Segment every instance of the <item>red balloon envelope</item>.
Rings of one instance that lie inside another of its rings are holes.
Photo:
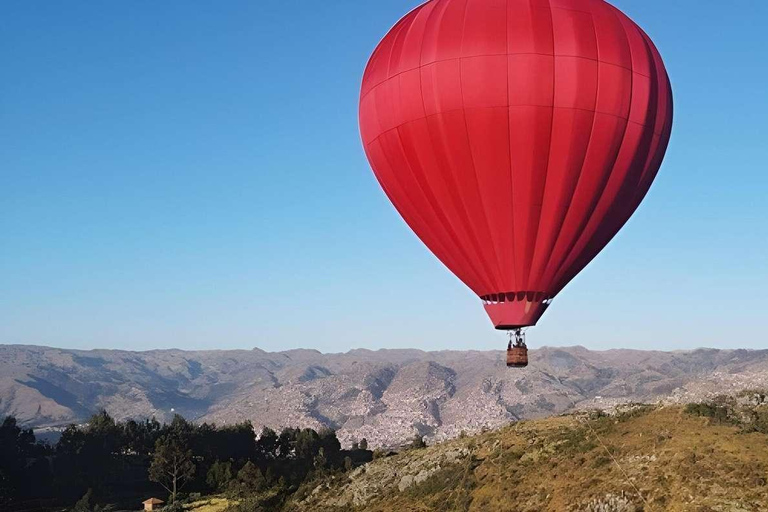
[[[622,12],[602,0],[431,0],[412,11],[396,24],[376,48],[365,71],[360,99],[360,127],[366,154],[383,189],[409,226],[437,257],[485,302],[485,306],[496,328],[512,329],[536,324],[553,297],[590,262],[628,220],[646,194],[660,166],[668,144],[672,122],[672,98],[669,80],[659,53],[647,35]]]

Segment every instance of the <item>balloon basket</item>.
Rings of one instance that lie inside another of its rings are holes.
[[[514,368],[524,368],[528,366],[528,351],[524,335],[522,329],[516,329],[512,331],[509,331],[510,339],[507,350],[507,356],[506,361],[507,367]]]

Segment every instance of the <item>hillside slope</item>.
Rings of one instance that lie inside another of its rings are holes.
[[[349,446],[354,439],[366,438],[371,446],[398,446],[418,432],[432,442],[456,437],[461,431],[478,432],[484,427],[496,428],[517,420],[549,416],[573,409],[573,401],[580,408],[607,407],[626,401],[652,401],[685,402],[701,400],[715,393],[768,386],[768,350],[699,350],[687,352],[663,352],[628,350],[591,351],[581,347],[532,349],[530,368],[513,371],[505,367],[503,351],[482,351],[355,350],[342,354],[324,354],[309,349],[271,353],[260,350],[220,351],[161,350],[146,352],[103,350],[82,351],[30,346],[0,345],[0,416],[11,413],[27,426],[42,427],[81,422],[102,407],[117,419],[153,417],[167,421],[177,412],[189,419],[224,424],[250,419],[257,428],[264,425],[277,429],[286,426],[335,429],[342,443]]]
[[[377,460],[354,471],[348,479],[329,479],[298,496],[288,509],[303,512],[343,510],[354,511],[431,511],[435,510],[504,511],[679,511],[768,511],[768,436],[686,413],[680,405],[658,408],[645,407],[630,409],[611,417],[565,416],[523,422],[473,437],[467,437]]]

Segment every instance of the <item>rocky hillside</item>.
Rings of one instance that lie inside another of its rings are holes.
[[[348,477],[328,477],[302,489],[284,509],[295,512],[376,511],[537,511],[637,512],[641,511],[742,512],[768,510],[768,435],[740,425],[692,414],[680,406],[649,407],[641,406],[606,416],[586,413],[524,422],[473,437],[468,437],[379,459],[355,470]]]
[[[768,351],[733,351],[651,352],[627,350],[596,352],[579,347],[532,350],[530,367],[524,370],[506,369],[503,351],[425,352],[414,350],[354,350],[344,354],[323,354],[309,349],[270,353],[259,350],[190,352],[175,350],[140,352],[101,350],[83,351],[27,346],[0,345],[0,415],[12,414],[28,425],[43,427],[82,421],[101,407],[119,419],[154,416],[167,420],[175,412],[191,419],[222,424],[249,419],[257,426],[334,427],[344,444],[366,437],[370,446],[398,446],[417,432],[433,442],[490,427],[494,428],[516,420],[549,416],[575,408],[605,407],[629,401],[689,402],[727,391],[768,386]]]

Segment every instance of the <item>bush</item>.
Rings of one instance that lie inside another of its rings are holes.
[[[631,404],[629,409],[622,411],[616,415],[616,419],[620,422],[628,421],[628,420],[646,415],[650,413],[656,409],[656,407],[652,405],[644,404]]]
[[[713,402],[708,402],[706,403],[694,403],[686,405],[684,411],[687,413],[695,416],[706,417],[718,422],[723,423],[728,422],[730,417],[728,405],[719,405]]]
[[[206,482],[210,488],[216,491],[223,491],[228,487],[233,479],[232,466],[231,462],[227,461],[227,462],[216,461],[210,468],[207,473]]]
[[[765,434],[768,434],[768,408],[764,407],[754,408],[756,409],[751,409],[748,414],[748,420],[743,428],[747,432],[757,432]]]
[[[265,488],[267,484],[267,481],[261,471],[249,460],[238,473],[237,478],[240,488],[248,492],[257,492]]]

